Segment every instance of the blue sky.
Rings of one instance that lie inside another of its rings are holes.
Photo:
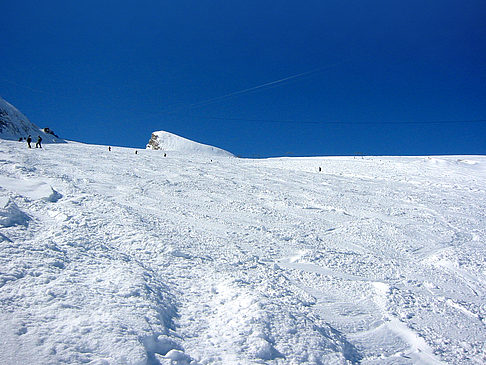
[[[459,154],[486,154],[486,115],[486,4],[483,0],[441,1],[337,1],[208,1],[44,1],[0,1],[0,95],[18,108],[40,127],[48,126],[65,138],[89,143],[144,147],[153,130],[166,130],[200,142],[218,146],[244,157],[370,154],[389,155]]]

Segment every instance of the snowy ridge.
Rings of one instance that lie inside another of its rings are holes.
[[[252,160],[183,154],[162,154],[157,151],[113,148],[72,143],[50,145],[42,150],[29,150],[17,142],[0,140],[0,302],[0,364],[42,364],[63,363],[177,365],[220,364],[480,364],[486,362],[486,279],[486,230],[486,156],[336,158],[291,158]]]
[[[37,126],[28,120],[28,118],[13,106],[0,97],[0,139],[15,140],[17,141],[21,138],[27,138],[30,134],[35,144],[37,136],[41,136],[43,140],[42,143],[49,143],[62,142],[64,141],[49,133],[46,133]]]
[[[158,132],[153,132],[150,140],[146,147],[148,149],[157,150],[161,150],[166,152],[171,151],[180,152],[188,154],[215,156],[226,156],[230,157],[234,155],[229,152],[219,148],[199,143],[176,135],[165,131],[156,131]]]

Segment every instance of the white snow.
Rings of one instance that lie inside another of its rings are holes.
[[[486,360],[486,156],[281,158],[256,160],[201,154],[183,146],[166,157],[160,151],[113,148],[76,143],[52,144],[36,150],[14,141],[0,140],[0,364],[9,364],[307,364],[483,364]]]
[[[21,138],[26,139],[30,134],[33,142],[32,145],[34,147],[38,137],[41,136],[43,143],[55,143],[64,142],[63,140],[49,133],[46,133],[33,123],[28,120],[28,118],[12,105],[0,97],[0,138],[5,139],[18,141]]]
[[[26,225],[30,218],[26,214],[22,212],[14,202],[6,196],[0,196],[0,227],[9,227],[17,225]]]
[[[63,196],[56,191],[47,183],[43,181],[34,179],[19,179],[9,178],[4,176],[0,176],[0,186],[5,187],[6,189],[25,197],[29,198],[33,200],[37,200],[41,199],[52,202],[55,202]]]
[[[193,141],[166,131],[157,131],[153,132],[150,140],[146,147],[147,149],[158,150],[165,152],[181,152],[187,155],[190,154],[201,156],[201,155],[212,156],[233,156],[231,153],[222,149]]]

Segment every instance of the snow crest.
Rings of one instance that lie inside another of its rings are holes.
[[[146,147],[147,149],[160,150],[165,152],[172,151],[196,155],[223,156],[230,157],[234,155],[229,152],[219,148],[199,143],[176,135],[165,131],[156,131],[158,132],[153,132],[151,138]]]

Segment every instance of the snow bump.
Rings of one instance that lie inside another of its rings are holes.
[[[6,189],[11,191],[19,195],[27,198],[31,200],[43,200],[49,202],[56,202],[62,198],[62,194],[53,189],[51,185],[43,181],[34,179],[25,180],[21,179],[15,179],[3,176],[0,176],[0,185]]]
[[[20,210],[18,206],[9,198],[3,195],[0,199],[0,227],[10,227],[18,225],[26,226],[31,218],[27,214]]]

